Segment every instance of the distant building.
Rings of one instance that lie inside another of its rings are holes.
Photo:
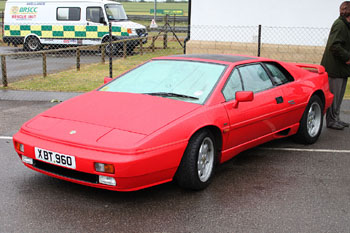
[[[222,0],[218,1],[206,0],[192,0],[191,5],[191,39],[187,44],[187,53],[233,53],[253,55],[257,55],[258,29],[261,24],[261,47],[260,54],[261,56],[296,62],[300,62],[319,63],[328,37],[329,30],[333,22],[339,15],[339,7],[343,0],[250,0],[243,1],[237,0]]]

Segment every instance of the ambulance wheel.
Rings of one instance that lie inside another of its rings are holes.
[[[112,55],[116,54],[115,53],[115,49],[116,50],[114,45],[110,46],[112,45],[107,44],[106,46],[105,44],[105,53],[107,56]]]
[[[103,49],[104,47],[105,53],[107,56],[112,55],[114,55],[116,52],[116,48],[115,44],[112,44],[112,47],[109,43],[106,42],[109,42],[109,38],[107,37],[103,39],[102,43],[108,43],[106,44],[103,46],[101,46],[101,49]]]
[[[41,50],[43,46],[42,45],[37,37],[31,36],[29,36],[26,40],[24,44],[24,49],[28,51],[36,51]]]

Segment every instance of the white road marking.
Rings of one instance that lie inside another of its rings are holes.
[[[259,147],[260,149],[265,150],[282,151],[289,151],[306,152],[312,152],[329,153],[350,153],[350,150],[340,150],[322,149],[309,149],[291,148],[273,148],[263,147]]]
[[[12,137],[6,136],[0,136],[0,140],[12,140]]]

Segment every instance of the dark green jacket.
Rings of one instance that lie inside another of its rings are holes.
[[[350,75],[350,66],[345,63],[350,60],[350,23],[348,23],[344,17],[340,16],[333,24],[331,28],[326,47],[323,56],[321,63],[325,68],[329,76],[333,78],[348,78]]]

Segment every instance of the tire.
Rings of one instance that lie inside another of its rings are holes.
[[[217,161],[217,155],[218,153],[215,141],[215,139],[210,131],[206,130],[202,130],[193,135],[188,144],[178,169],[176,173],[175,178],[179,186],[183,188],[195,190],[201,190],[207,187],[210,183],[214,174],[215,169]]]
[[[103,38],[105,39],[101,42],[103,43],[107,43],[107,44],[103,46],[105,47],[100,46],[105,49],[105,53],[107,56],[116,54],[117,51],[116,46],[115,44],[112,44],[112,46],[108,45],[110,44],[106,42],[109,42],[109,38]]]
[[[43,47],[38,38],[34,36],[29,36],[26,40],[24,44],[24,49],[28,51],[37,51],[42,49]]]
[[[318,139],[321,133],[323,124],[323,104],[321,100],[318,96],[315,95],[311,97],[311,98],[303,114],[298,131],[294,138],[297,142],[305,144],[311,144],[315,143]]]

